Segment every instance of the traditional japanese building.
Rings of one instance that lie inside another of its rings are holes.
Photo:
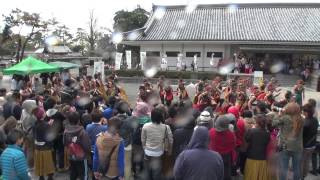
[[[227,59],[232,60],[235,55],[242,58],[243,56],[257,66],[262,61],[269,65],[277,61],[283,61],[288,67],[300,72],[302,63],[313,67],[313,61],[318,60],[320,52],[320,4],[310,4],[306,3],[302,4],[273,4],[223,4],[199,5],[195,7],[183,6],[162,6],[154,5],[149,19],[143,28],[123,33],[124,37],[123,44],[140,46],[140,52],[146,52],[147,57],[154,57],[160,62],[162,57],[166,55],[169,69],[175,69],[178,55],[180,52],[189,68],[195,54],[197,58],[199,70],[210,70],[210,59],[213,57],[219,59]]]

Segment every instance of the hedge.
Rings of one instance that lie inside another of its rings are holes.
[[[181,71],[158,71],[154,77],[152,78],[157,78],[161,76],[162,74],[165,78],[174,79],[180,79],[178,78],[187,79],[212,79],[217,76],[220,76],[225,78],[226,77],[215,72],[201,72]],[[119,77],[141,77],[141,78],[145,77],[144,74],[145,73],[141,70],[117,70],[116,73]],[[104,74],[109,75],[113,72],[110,70],[106,70]]]

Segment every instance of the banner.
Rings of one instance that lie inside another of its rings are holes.
[[[194,61],[193,59],[195,71],[197,71],[198,67],[197,60],[197,54],[194,55]]]
[[[116,55],[115,64],[115,70],[120,70],[121,62],[123,53],[118,53],[117,51]]]
[[[92,76],[94,74],[93,71],[94,68],[92,66],[88,66],[87,69],[87,71],[86,75],[88,76]]]
[[[166,55],[162,57],[161,64],[161,69],[162,71],[167,70],[167,56]]]
[[[254,79],[253,84],[257,86],[261,85],[263,82],[263,71],[254,71]]]
[[[96,74],[100,73],[101,75],[101,79],[104,80],[104,62],[102,61],[98,61],[94,62],[93,77],[95,73]]]
[[[131,69],[131,65],[132,67],[131,62],[131,50],[126,50],[126,55],[127,69]]]
[[[177,59],[177,69],[179,72],[182,68],[182,66],[183,54],[181,53],[179,53]]]
[[[140,52],[140,62],[141,70],[144,70],[146,58],[146,52]]]

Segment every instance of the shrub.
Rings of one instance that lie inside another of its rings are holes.
[[[204,79],[204,78],[208,79],[212,79],[217,76],[220,76],[224,78],[226,77],[215,72],[199,72],[183,71],[177,72],[179,71],[158,71],[154,77],[152,78],[157,78],[161,76],[162,75],[169,79],[177,79],[181,78],[184,79]],[[144,77],[144,72],[141,70],[117,70],[116,73],[119,77]],[[113,72],[110,70],[106,70],[105,73],[107,76],[111,74]]]

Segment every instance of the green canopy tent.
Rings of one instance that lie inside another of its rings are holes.
[[[59,71],[59,67],[52,65],[50,65],[37,59],[33,57],[29,56],[21,61],[21,62],[9,68],[5,69],[4,69],[3,73],[6,75],[16,74],[20,75],[24,75],[40,73],[54,72],[58,72]]]
[[[56,66],[60,68],[60,70],[73,69],[81,67],[80,65],[72,63],[60,61],[54,61],[56,62],[51,62],[48,64],[55,66]]]

